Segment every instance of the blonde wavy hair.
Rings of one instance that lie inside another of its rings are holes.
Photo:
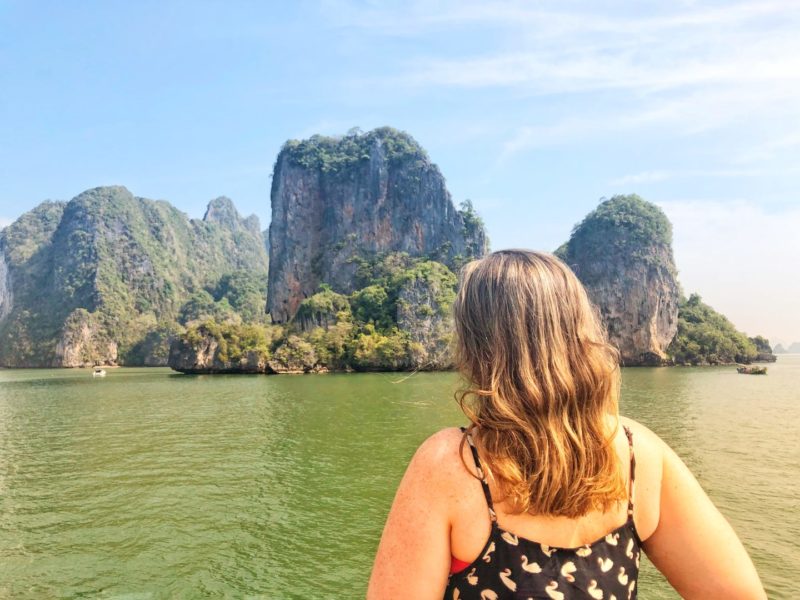
[[[460,275],[460,285],[454,305],[456,364],[468,384],[456,396],[475,433],[475,442],[503,500],[513,513],[530,513],[575,518],[593,510],[605,511],[626,497],[625,481],[614,446],[618,424],[610,431],[607,416],[618,417],[619,373],[619,353],[608,343],[600,318],[575,274],[554,255],[526,250],[502,250],[465,265]]]

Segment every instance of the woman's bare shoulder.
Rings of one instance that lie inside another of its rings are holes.
[[[434,434],[420,444],[409,464],[397,490],[379,546],[367,594],[368,598],[392,598],[407,595],[415,597],[433,597],[433,590],[444,590],[450,559],[449,536],[454,489],[450,483],[451,463],[457,459],[459,431],[451,428]],[[408,573],[414,576],[409,580]]]
[[[408,472],[427,482],[428,488],[425,493],[449,504],[460,504],[459,490],[464,491],[464,486],[476,481],[477,474],[468,444],[465,443],[464,434],[457,426],[437,431],[420,444],[409,465]]]
[[[655,433],[643,424],[631,418],[623,416],[619,416],[620,424],[628,427],[634,435],[634,440],[643,442],[647,447],[651,446],[659,448],[663,448],[665,442]]]
[[[463,436],[462,431],[457,427],[450,427],[438,431],[434,433],[421,443],[416,454],[426,458],[434,458],[441,457],[450,452],[456,451]]]
[[[633,445],[638,463],[641,460],[651,461],[654,463],[661,463],[669,446],[660,436],[643,424],[628,417],[620,416],[620,424],[628,428],[633,433]]]
[[[403,512],[414,511],[416,507],[425,507],[425,511],[429,519],[443,519],[449,522],[452,511],[453,496],[459,488],[458,482],[460,461],[458,456],[460,441],[463,435],[458,428],[448,428],[432,434],[418,446],[406,469],[397,491],[392,511]],[[464,472],[461,477],[469,476]]]
[[[420,444],[415,454],[411,464],[414,468],[423,469],[435,469],[443,476],[463,476],[467,474],[464,463],[461,459],[469,453],[468,447],[462,443],[464,439],[464,433],[457,427],[449,427],[441,430],[433,434]]]

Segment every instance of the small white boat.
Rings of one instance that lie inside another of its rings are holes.
[[[104,369],[100,368],[95,368],[92,375],[94,377],[104,377],[106,376],[106,372]]]

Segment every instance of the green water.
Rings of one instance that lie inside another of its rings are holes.
[[[162,369],[118,369],[95,381],[87,371],[0,371],[0,598],[153,598],[213,596],[273,598],[363,598],[377,541],[396,486],[413,449],[431,432],[464,422],[451,396],[457,381],[454,374],[382,374],[283,376],[185,376]],[[685,459],[751,551],[771,598],[796,598],[795,579],[800,569],[800,529],[798,511],[800,480],[800,357],[782,357],[766,377],[737,375],[732,368],[624,370],[622,411],[656,430]],[[652,567],[646,567],[641,582],[641,598],[677,598]]]

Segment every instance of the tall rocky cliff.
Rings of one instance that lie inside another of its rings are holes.
[[[315,136],[305,141],[290,141],[282,148],[275,165],[271,194],[272,218],[269,230],[269,253],[270,261],[267,310],[275,323],[286,322],[292,318],[302,301],[316,292],[321,283],[326,283],[339,293],[352,293],[355,289],[360,258],[400,251],[414,257],[426,256],[454,268],[469,257],[483,255],[487,244],[484,229],[469,211],[459,211],[454,206],[442,175],[420,146],[408,135],[389,128],[381,128],[365,134],[353,133],[341,138]]]
[[[672,236],[671,224],[660,209],[635,195],[617,196],[603,202],[579,224],[574,228],[571,239],[556,252],[575,272],[586,288],[591,299],[599,309],[606,326],[610,341],[619,348],[623,365],[660,365],[669,359],[666,351],[678,328],[678,311],[681,294],[671,246]]]
[[[221,280],[243,270],[262,278],[262,292],[267,268],[267,258],[257,218],[241,219],[229,199],[221,197],[211,202],[204,220],[191,220],[168,203],[135,197],[124,187],[115,186],[90,189],[67,203],[45,202],[0,232],[0,366],[74,366],[124,363],[166,364],[165,339],[160,345],[161,358],[141,355],[144,342],[155,348],[153,337],[173,331],[190,300],[198,294],[209,294]]]

